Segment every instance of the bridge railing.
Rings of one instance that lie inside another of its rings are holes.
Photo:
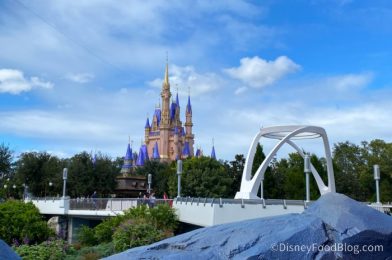
[[[312,203],[311,201],[307,203],[302,200],[295,200],[273,199],[234,199],[212,198],[205,198],[197,197],[199,198],[189,197],[181,197],[175,199],[175,204],[180,203],[202,205],[204,206],[210,204],[211,206],[218,203],[221,207],[225,204],[231,204],[229,205],[237,204],[242,206],[247,205],[257,205],[261,204],[265,207],[269,205],[280,205],[284,206],[293,205],[298,205],[306,207]]]
[[[172,200],[166,199],[167,200],[161,199],[155,199],[154,202],[148,199],[138,198],[79,198],[75,199],[70,199],[70,210],[93,210],[116,211],[123,211],[136,206],[144,204],[151,207],[157,205],[166,203],[171,205]]]

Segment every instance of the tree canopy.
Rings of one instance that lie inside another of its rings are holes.
[[[29,190],[34,196],[57,195],[62,195],[62,169],[68,166],[67,194],[72,197],[89,196],[96,190],[100,196],[107,196],[114,193],[116,182],[121,166],[121,157],[113,160],[109,157],[100,153],[93,157],[88,152],[81,152],[67,159],[62,159],[45,152],[30,152],[22,153],[13,163],[13,152],[6,145],[0,144],[0,171],[8,179],[2,178],[3,184],[8,184],[6,189],[0,189],[1,196],[21,197],[23,193],[23,184],[27,185]],[[373,176],[373,164],[379,164],[381,171],[380,189],[382,201],[392,201],[392,144],[378,139],[354,145],[348,141],[335,144],[333,148],[333,162],[337,191],[360,201],[375,201],[375,186]],[[219,161],[209,157],[191,158],[183,161],[182,190],[182,196],[205,197],[234,197],[240,187],[245,161],[244,155],[238,153],[232,161]],[[274,158],[270,163],[264,177],[264,198],[297,199],[305,199],[305,176],[303,172],[303,158],[297,153],[291,153],[285,158]],[[177,196],[177,185],[176,162],[167,163],[154,160],[146,161],[145,167],[137,167],[133,173],[145,176],[152,174],[152,187],[158,198],[163,196],[164,192],[172,198]],[[313,154],[310,159],[323,180],[327,183],[326,159]],[[257,148],[252,169],[253,175],[264,159],[263,147],[259,144]],[[320,195],[314,178],[311,177],[311,199],[315,199]],[[11,188],[15,183],[16,189]]]

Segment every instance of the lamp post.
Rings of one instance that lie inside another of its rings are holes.
[[[23,200],[25,200],[27,196],[27,186],[24,182],[22,185],[23,189]]]
[[[68,171],[68,168],[64,168],[63,171],[63,182],[64,180],[63,185],[63,199],[65,199],[66,191],[66,183]]]
[[[379,185],[380,175],[380,171],[379,164],[378,166],[377,164],[373,166],[374,172],[374,178],[376,185],[376,202],[377,204],[381,204],[380,201],[380,196]]]
[[[310,200],[310,194],[309,177],[309,173],[311,172],[310,165],[310,158],[308,154],[305,154],[304,161],[304,170],[306,178],[306,202],[308,203]]]
[[[264,178],[261,179],[260,190],[260,198],[263,199],[263,184]]]
[[[151,191],[152,178],[152,174],[148,174],[148,193],[152,192]]]
[[[181,182],[182,166],[182,160],[177,160],[177,171],[178,181],[177,198],[180,198],[181,196]]]
[[[3,184],[5,185],[3,186],[6,194],[6,198],[8,198],[8,190],[7,189],[8,185],[7,184]]]
[[[12,191],[12,197],[15,198],[17,197],[16,190],[17,187],[14,183],[12,186],[13,190]]]
[[[51,188],[53,184],[50,180],[49,183],[49,191],[48,192],[50,198],[50,194]]]

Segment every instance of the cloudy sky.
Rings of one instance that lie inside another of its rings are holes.
[[[175,94],[177,86],[183,113],[189,88],[193,106],[194,132],[196,136],[196,146],[201,146],[205,154],[210,154],[213,137],[218,158],[230,160],[238,153],[246,153],[251,140],[261,126],[296,124],[311,124],[326,128],[331,144],[348,140],[355,143],[378,138],[391,142],[392,110],[392,5],[390,1],[319,0],[299,1],[182,1],[145,1],[84,0],[74,1],[2,0],[0,4],[0,142],[10,146],[18,154],[25,151],[46,151],[64,157],[83,151],[100,151],[115,157],[124,155],[129,135],[134,142],[134,149],[138,148],[143,137],[146,116],[152,113],[158,101],[167,53],[169,58],[170,83]]]

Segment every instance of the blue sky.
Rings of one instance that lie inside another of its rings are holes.
[[[129,135],[134,142],[134,149],[138,149],[144,134],[144,126],[147,113],[152,114],[159,97],[167,51],[172,92],[178,87],[181,107],[185,107],[189,86],[191,90],[196,146],[201,146],[205,154],[210,154],[213,137],[218,158],[230,160],[238,153],[246,153],[252,139],[261,126],[297,124],[310,124],[326,128],[331,144],[348,140],[355,143],[380,138],[390,142],[392,82],[392,4],[388,1],[320,0],[298,1],[116,1],[96,0],[72,1],[2,0],[0,6],[0,141],[8,145],[18,154],[27,151],[46,151],[64,157],[83,151],[100,151],[115,157],[124,155]],[[317,153],[321,147],[310,146]]]

